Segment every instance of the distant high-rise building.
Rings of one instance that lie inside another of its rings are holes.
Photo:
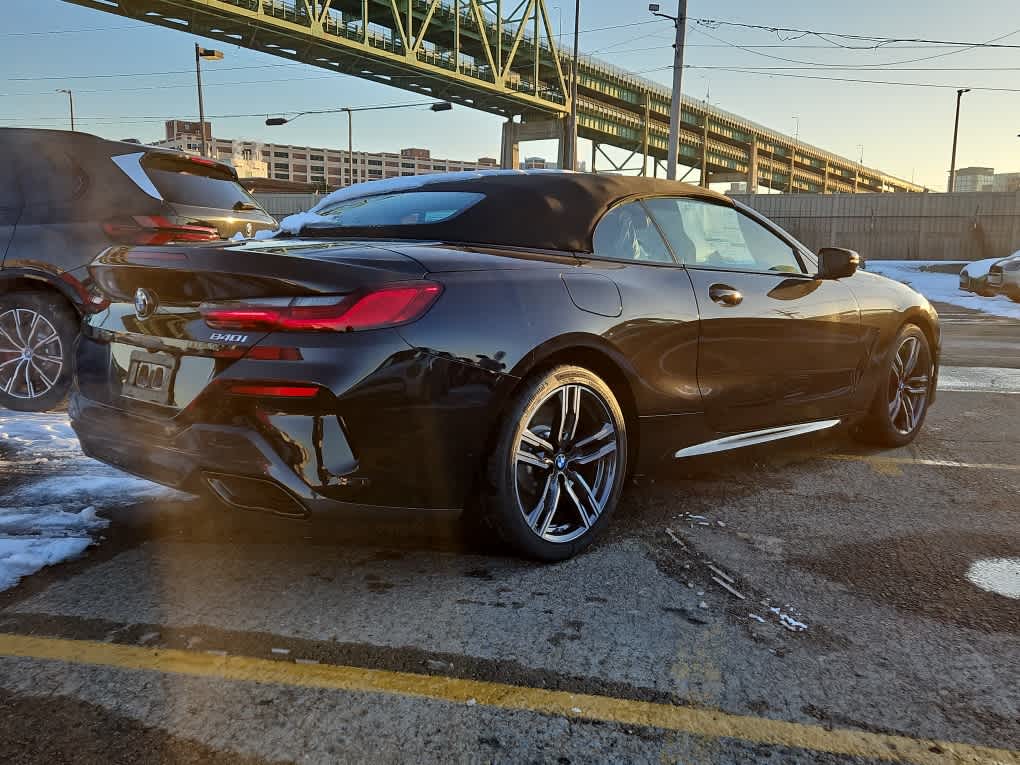
[[[994,168],[984,167],[968,167],[956,170],[954,191],[962,193],[967,192],[972,193],[993,190],[995,177]]]

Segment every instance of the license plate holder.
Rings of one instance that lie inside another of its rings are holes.
[[[122,388],[122,396],[158,405],[170,405],[172,400],[173,384],[177,369],[177,359],[172,355],[167,353],[140,351],[133,351],[130,357],[128,372]]]

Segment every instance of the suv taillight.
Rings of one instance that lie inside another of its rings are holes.
[[[397,284],[340,298],[297,298],[285,306],[273,301],[201,305],[200,311],[207,325],[213,329],[251,331],[356,331],[401,325],[415,321],[425,314],[442,293],[442,285],[432,282],[414,282]]]
[[[117,243],[137,245],[161,245],[176,242],[206,242],[221,239],[218,231],[212,227],[177,224],[161,216],[132,216],[131,218],[117,219],[105,222],[103,226],[105,233]]]

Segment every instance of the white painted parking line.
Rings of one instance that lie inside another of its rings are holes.
[[[939,391],[992,393],[1007,394],[1020,394],[1020,369],[976,367],[941,367],[938,386]]]

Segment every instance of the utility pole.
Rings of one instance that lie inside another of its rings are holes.
[[[955,191],[955,179],[957,155],[959,127],[960,119],[962,96],[966,93],[970,92],[970,89],[959,89],[957,92],[957,101],[953,143],[948,188],[949,194]]]
[[[678,13],[676,17],[671,16],[659,12],[660,5],[655,3],[649,5],[649,10],[655,15],[672,20],[676,28],[676,34],[674,48],[674,63],[670,129],[667,168],[667,179],[672,180],[677,180],[678,172],[680,129],[682,110],[682,86],[687,18],[687,0],[678,0]]]
[[[70,128],[73,133],[75,130],[75,120],[74,109],[73,94],[70,89],[59,89],[55,92],[67,94],[69,100],[70,116]]]

